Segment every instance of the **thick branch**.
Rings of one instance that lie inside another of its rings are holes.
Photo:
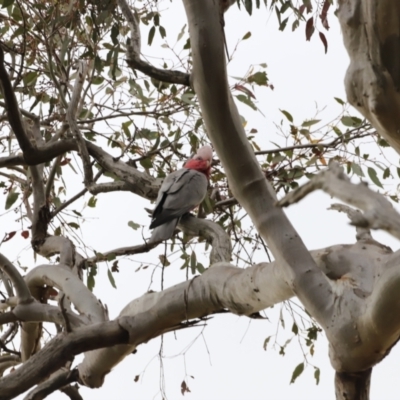
[[[345,76],[345,85],[348,101],[369,120],[375,128],[393,147],[399,154],[400,150],[400,66],[399,62],[400,52],[399,42],[400,36],[398,28],[400,24],[400,3],[389,0],[338,0],[339,7],[337,15],[341,24],[344,43],[350,58],[350,64]]]
[[[314,190],[320,189],[335,197],[364,211],[364,214],[358,214],[353,216],[352,223],[363,228],[382,229],[387,231],[400,240],[400,216],[390,203],[384,196],[369,189],[365,183],[353,184],[337,162],[333,161],[329,163],[329,168],[315,176],[308,182],[300,187],[292,191],[277,203],[280,206],[284,207],[299,201]]]
[[[60,389],[64,386],[77,381],[79,377],[78,371],[75,369],[73,370],[61,371],[50,378],[44,382],[40,384],[26,396],[25,396],[24,400],[41,400],[43,399],[55,391]]]
[[[21,275],[11,262],[4,256],[0,253],[0,267],[3,271],[9,277],[13,284],[15,288],[17,295],[18,299],[18,303],[24,304],[29,303],[33,301],[33,299],[27,285]]]
[[[372,369],[368,369],[368,370],[355,373],[346,373],[336,372],[335,377],[335,384],[336,400],[369,400],[369,394]]]
[[[262,172],[244,131],[240,117],[231,95],[228,84],[224,53],[224,38],[218,10],[218,3],[212,0],[183,0],[188,19],[191,44],[193,55],[193,86],[198,97],[208,134],[220,158],[234,196],[248,213],[261,236],[266,240],[275,258],[281,262],[285,272],[287,280],[309,312],[326,328],[333,311],[333,298],[329,284],[325,277],[316,266],[306,248],[284,213],[275,206],[276,196]]]

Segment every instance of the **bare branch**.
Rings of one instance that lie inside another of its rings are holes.
[[[86,193],[89,191],[92,193],[92,190],[96,188],[99,185],[94,185],[95,182],[100,178],[103,173],[101,169],[92,180],[91,184],[87,187],[86,187],[79,192],[68,200],[66,201],[62,204],[55,210],[51,213],[51,218],[53,218],[59,213],[66,208],[71,204],[81,197]]]
[[[321,172],[304,185],[294,190],[278,202],[277,205],[284,207],[299,201],[314,190],[320,189],[333,196],[364,211],[363,215],[357,216],[356,220],[352,223],[364,228],[378,229],[382,229],[387,231],[400,240],[400,216],[393,207],[391,203],[383,196],[369,189],[365,183],[352,184],[349,178],[344,172],[337,162],[331,161],[327,170]]]
[[[361,221],[364,222],[364,219],[361,212],[358,210],[342,204],[334,203],[336,204],[332,204],[329,210],[335,210],[340,212],[344,212],[348,217],[353,225],[355,225],[357,234],[356,237],[357,240],[373,240],[370,230],[367,228],[357,226]]]
[[[159,69],[140,59],[140,28],[135,16],[130,9],[129,6],[125,0],[118,0],[118,4],[124,16],[127,21],[131,31],[131,39],[129,44],[127,44],[127,64],[134,70],[136,69],[151,77],[163,82],[181,84],[185,86],[190,86],[190,75],[176,70],[171,70]]]
[[[132,255],[136,254],[145,253],[151,250],[156,247],[160,243],[145,243],[140,245],[128,247],[119,248],[104,252],[93,257],[87,259],[86,261],[90,263],[93,262],[98,262],[107,261],[108,257],[112,255],[116,257],[121,256]]]

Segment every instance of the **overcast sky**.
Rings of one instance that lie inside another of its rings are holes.
[[[288,345],[285,356],[279,355],[279,348],[291,335],[292,320],[285,312],[286,330],[279,323],[281,305],[265,311],[269,320],[259,321],[230,315],[218,316],[212,319],[204,329],[198,327],[164,336],[164,369],[166,393],[169,399],[181,399],[180,384],[185,379],[191,391],[184,396],[191,400],[220,399],[239,400],[243,399],[306,400],[334,399],[333,372],[329,362],[327,343],[323,336],[318,340],[314,357],[308,359],[311,364],[321,369],[321,378],[318,387],[313,377],[314,369],[310,364],[294,384],[289,384],[293,369],[304,360],[301,348],[296,338]],[[257,141],[266,149],[272,146],[270,142],[280,142],[275,123],[279,124],[283,117],[279,109],[288,110],[298,122],[313,117],[317,109],[323,110],[319,118],[328,122],[340,113],[341,107],[332,97],[345,98],[343,79],[348,63],[348,58],[344,48],[338,22],[334,16],[330,16],[331,31],[325,33],[328,40],[328,53],[324,55],[324,48],[316,34],[309,43],[305,41],[304,25],[292,34],[289,25],[286,32],[278,32],[275,15],[259,9],[250,17],[234,5],[226,15],[226,33],[229,51],[234,49],[238,40],[251,30],[251,38],[238,47],[234,60],[228,65],[229,76],[243,76],[251,64],[268,63],[267,73],[275,89],[258,91],[258,105],[264,116],[251,110],[240,104],[239,109],[250,125],[258,129]],[[149,220],[144,208],[150,203],[129,193],[112,193],[98,197],[97,209],[85,209],[90,217],[83,229],[83,239],[92,247],[103,250],[140,243],[142,237],[127,226],[129,219],[147,227]],[[80,389],[85,400],[98,399],[160,399],[160,363],[157,356],[160,348],[160,338],[139,347],[137,354],[129,356],[107,376],[104,386],[98,390]],[[355,230],[349,226],[345,215],[326,210],[333,201],[326,194],[315,193],[286,212],[309,249],[313,249],[355,241]],[[112,319],[127,302],[148,290],[153,268],[135,272],[141,261],[151,264],[162,251],[161,247],[149,254],[120,262],[120,273],[115,275],[117,290],[113,289],[108,281],[104,264],[100,267],[94,293],[108,305]],[[400,388],[394,373],[399,352],[395,350],[382,364],[374,369],[372,377],[372,399],[395,399]],[[169,38],[176,38],[186,21],[181,2],[176,0],[172,5],[165,1],[160,3],[161,10],[171,7],[162,16],[162,23],[165,27]],[[28,243],[19,238],[2,245],[2,252],[11,259]],[[185,275],[176,267],[166,269],[166,287],[183,280]],[[146,46],[147,32],[143,27],[143,51],[145,55],[159,54],[161,41],[156,41],[150,50]],[[384,234],[374,234],[375,238],[397,250],[398,242]],[[276,345],[273,349],[274,338],[270,340],[267,351],[262,350],[265,337],[277,335]],[[159,290],[159,269],[153,276],[152,290]],[[35,265],[30,250],[24,257],[26,265]],[[0,225],[0,237],[14,225]],[[66,398],[60,392],[50,396],[52,400]],[[138,383],[133,382],[135,375],[141,375]],[[9,221],[15,219],[15,215],[8,214]],[[393,155],[393,162],[397,164],[398,157]]]

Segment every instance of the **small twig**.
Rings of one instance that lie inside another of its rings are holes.
[[[83,189],[74,196],[62,204],[55,210],[51,213],[51,218],[53,218],[63,210],[71,204],[81,197],[90,190],[92,189],[86,187]],[[103,173],[103,172],[104,171],[100,170],[93,179],[92,183],[93,182],[96,182],[100,177]]]

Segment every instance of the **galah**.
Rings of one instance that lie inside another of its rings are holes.
[[[201,203],[206,195],[211,167],[212,155],[212,148],[206,144],[198,150],[196,155],[185,163],[183,168],[176,171],[168,175],[163,182],[160,188],[152,218],[150,229],[154,229],[151,237],[149,243],[166,240],[172,237],[173,234],[180,217],[187,213]]]

